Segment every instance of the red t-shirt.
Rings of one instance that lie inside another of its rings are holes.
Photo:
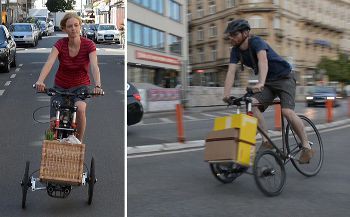
[[[68,42],[69,38],[63,38],[57,41],[54,45],[57,49],[59,53],[58,56],[59,63],[59,67],[55,77],[55,84],[58,86],[66,89],[83,85],[90,85],[89,70],[89,54],[94,51],[96,51],[96,47],[93,41],[82,37],[80,37],[81,40],[80,49],[77,55],[73,57],[69,56]]]

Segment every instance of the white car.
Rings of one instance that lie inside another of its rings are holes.
[[[113,24],[100,24],[97,26],[96,35],[96,41],[97,43],[102,42],[115,42],[120,43],[120,37],[119,32],[115,25]]]
[[[28,44],[34,47],[35,46],[38,44],[38,29],[31,23],[12,23],[10,27],[10,31],[13,37],[16,44],[17,45],[28,45]]]

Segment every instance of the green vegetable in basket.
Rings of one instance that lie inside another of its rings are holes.
[[[54,140],[54,131],[50,129],[49,129],[45,131],[45,139],[48,140]]]

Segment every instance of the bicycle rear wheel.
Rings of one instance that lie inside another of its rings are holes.
[[[210,168],[212,172],[212,173],[216,179],[225,184],[230,183],[232,182],[244,172],[249,168],[245,167],[244,167],[237,164],[228,162],[229,163],[210,163]]]
[[[298,160],[300,156],[302,145],[300,140],[291,126],[290,123],[287,124],[286,129],[286,133],[285,137],[286,145],[288,152],[291,156],[291,161],[294,166],[297,170],[299,172],[305,176],[309,177],[314,176],[319,172],[322,166],[324,157],[323,145],[321,137],[316,127],[311,120],[306,117],[302,115],[298,115],[301,119],[305,128],[306,133],[310,144],[315,153],[313,157],[308,164],[300,164]]]
[[[27,193],[29,186],[29,180],[30,182],[29,175],[29,170],[30,162],[28,161],[26,161],[25,172],[23,178],[21,182],[22,192],[22,209],[25,209],[26,207],[26,203]]]
[[[283,163],[276,153],[270,150],[266,150],[261,152],[258,152],[254,162],[253,171],[255,181],[259,189],[267,196],[276,196],[280,194],[283,190],[286,178],[285,168]]]

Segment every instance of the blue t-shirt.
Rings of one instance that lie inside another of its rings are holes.
[[[268,63],[268,71],[266,81],[274,80],[286,77],[290,74],[291,70],[290,64],[282,58],[263,40],[257,36],[252,36],[249,40],[249,46],[252,52],[252,55],[255,60],[256,67],[258,68],[257,53],[262,50],[266,50],[267,57]],[[249,67],[254,68],[250,53],[249,54],[249,49],[243,50],[238,49],[240,48],[233,47],[231,51],[230,59],[230,63],[237,64],[240,60],[240,56],[239,52],[241,53],[243,60],[243,64]]]

